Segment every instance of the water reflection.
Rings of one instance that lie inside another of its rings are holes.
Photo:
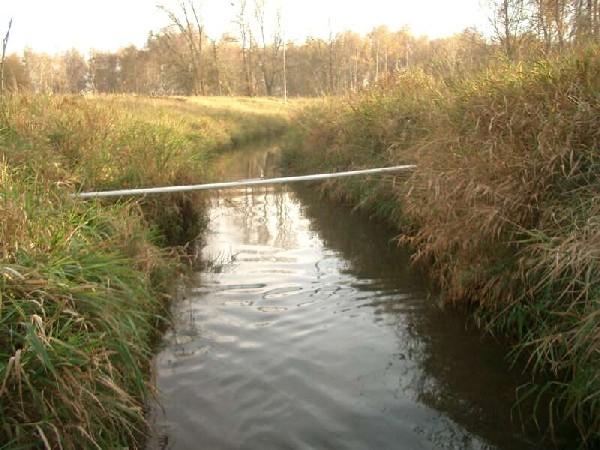
[[[291,228],[293,221],[288,215],[294,212],[290,210],[291,201],[289,192],[285,192],[282,187],[263,187],[228,191],[216,194],[211,207],[211,232],[215,231],[214,226],[223,226],[217,219],[223,215],[230,215],[232,221],[226,225],[233,230],[238,230],[242,233],[241,238],[244,245],[264,245],[282,248],[292,248],[298,245],[295,234]],[[228,230],[220,230],[227,234]]]
[[[157,431],[148,448],[270,449],[339,448],[350,449],[541,448],[539,442],[516,432],[510,421],[510,407],[515,383],[502,363],[502,350],[465,331],[462,320],[430,307],[425,279],[409,267],[408,255],[391,242],[392,234],[386,229],[344,209],[326,205],[307,194],[272,187],[222,192],[213,199],[210,228],[203,249],[204,255],[227,255],[216,270],[196,274],[189,287],[181,287],[181,299],[173,304],[174,327],[164,336],[164,348],[156,358],[157,380],[162,408],[154,408],[152,418]],[[228,155],[222,162],[220,180],[276,175],[264,162],[274,163],[277,153],[269,148],[270,157],[260,152]]]
[[[404,392],[412,392],[415,398],[441,412],[476,433],[481,434],[502,448],[544,448],[537,427],[530,423],[523,423],[518,410],[514,408],[516,388],[527,381],[527,377],[510,368],[506,360],[506,347],[480,335],[476,330],[466,330],[465,317],[458,312],[442,311],[430,301],[422,301],[428,290],[421,273],[409,266],[409,253],[396,245],[394,231],[359,214],[355,214],[347,207],[331,204],[326,211],[317,197],[309,189],[297,189],[296,193],[305,206],[305,213],[327,246],[339,252],[340,256],[349,261],[347,272],[362,280],[358,289],[372,291],[374,282],[378,291],[389,291],[399,286],[410,286],[414,289],[409,298],[404,294],[391,299],[375,296],[369,306],[375,307],[375,314],[387,314],[386,323],[395,329],[399,345],[399,357],[414,360],[419,368],[410,379],[412,384],[403,386]]]
[[[216,192],[213,197],[212,218],[211,223],[215,224],[216,215],[233,213],[231,227],[236,230],[241,230],[243,243],[248,245],[255,244],[270,245],[283,248],[291,248],[298,245],[291,228],[293,221],[289,218],[291,201],[286,188],[265,186],[261,187],[228,190]],[[218,181],[263,178],[271,178],[279,176],[278,163],[280,150],[278,146],[273,144],[264,143],[258,145],[255,150],[249,150],[241,154],[237,152],[231,152],[223,156],[214,167],[212,176]]]

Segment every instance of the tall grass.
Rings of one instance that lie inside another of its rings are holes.
[[[564,418],[577,424],[583,443],[600,440],[600,232],[598,196],[600,192],[600,58],[595,50],[554,59],[500,66],[451,85],[418,71],[411,71],[364,94],[306,111],[299,119],[296,137],[292,139],[286,154],[287,163],[296,170],[337,169],[384,164],[415,163],[419,166],[412,176],[328,183],[327,191],[352,200],[393,221],[402,231],[400,239],[414,247],[414,261],[426,264],[441,287],[446,302],[469,307],[478,323],[489,331],[512,339],[514,357],[525,357],[532,375],[532,385],[521,392],[527,395],[550,395],[551,401],[547,412],[557,425]]]
[[[143,431],[143,399],[150,393],[147,382],[148,362],[151,356],[151,337],[160,318],[162,299],[153,286],[152,275],[169,268],[159,251],[147,242],[147,227],[138,208],[131,205],[104,207],[71,201],[64,193],[47,187],[2,163],[0,167],[1,212],[0,239],[3,261],[0,267],[0,379],[0,441],[9,448],[112,448],[134,445]]]
[[[173,251],[158,245],[186,242],[198,233],[203,223],[203,198],[186,195],[157,196],[133,200],[83,202],[70,196],[75,191],[202,182],[212,155],[235,141],[279,131],[286,125],[285,115],[263,112],[225,111],[226,107],[195,106],[183,100],[118,98],[37,97],[7,97],[0,107],[0,446],[8,448],[142,448],[145,428],[143,401],[153,392],[149,379],[149,362],[152,356],[152,338],[163,319],[169,288],[179,263],[171,257]]]
[[[69,185],[82,190],[112,189],[200,183],[205,175],[206,166],[216,151],[225,149],[242,141],[281,132],[287,125],[286,112],[263,100],[249,101],[247,108],[241,108],[232,100],[217,103],[195,99],[151,99],[128,96],[87,98],[69,97],[33,97],[23,96],[7,100],[4,111],[5,120],[0,138],[4,156],[9,164],[25,166],[33,173],[47,181]],[[161,234],[178,243],[192,237],[199,230],[185,228],[194,223],[199,223],[195,205],[202,204],[198,195],[149,196],[142,203],[146,216],[161,228]]]

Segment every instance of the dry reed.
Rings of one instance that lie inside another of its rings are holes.
[[[513,356],[527,358],[533,379],[549,380],[526,392],[552,396],[549,413],[555,422],[568,418],[579,428],[583,443],[600,440],[600,232],[598,199],[600,191],[600,58],[595,48],[556,58],[501,66],[449,85],[416,69],[360,95],[306,111],[298,118],[297,136],[291,139],[284,159],[291,168],[305,171],[361,167],[383,164],[417,163],[418,168],[409,179],[332,182],[326,186],[327,193],[351,200],[390,220],[402,230],[400,240],[413,246],[415,261],[426,265],[440,286],[445,302],[469,307],[478,323],[489,331],[513,339]]]

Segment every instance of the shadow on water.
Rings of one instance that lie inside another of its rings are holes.
[[[209,230],[202,246],[203,254],[219,260],[210,270],[195,275],[172,308],[174,323],[163,339],[163,349],[156,357],[157,386],[162,394],[150,417],[157,430],[148,449],[286,449],[374,448],[381,449],[534,449],[551,448],[531,426],[524,432],[513,407],[516,386],[525,381],[505,363],[506,349],[466,328],[464,317],[434,307],[425,276],[410,267],[408,252],[393,242],[394,231],[344,207],[323,202],[308,189],[262,188],[218,192],[213,196]],[[277,145],[262,145],[260,149],[226,153],[215,165],[215,178],[221,181],[277,176]]]
[[[383,302],[375,307],[378,314],[400,315],[409,322],[405,329],[419,344],[410,355],[423,372],[413,387],[419,401],[446,414],[455,421],[474,433],[481,435],[500,448],[569,448],[569,442],[551,443],[548,435],[542,436],[545,426],[543,421],[536,424],[524,418],[530,411],[520,411],[516,404],[516,389],[529,381],[528,375],[509,365],[507,358],[508,348],[475,330],[468,328],[465,314],[458,311],[444,310],[430,298],[414,304]],[[400,285],[420,288],[434,295],[422,272],[410,265],[410,253],[396,243],[397,232],[390,227],[369,218],[348,206],[330,203],[325,204],[314,188],[297,187],[293,190],[302,203],[314,229],[328,247],[336,250],[348,263],[348,272],[359,278],[377,279],[389,288]],[[398,335],[400,348],[406,336],[400,331]]]

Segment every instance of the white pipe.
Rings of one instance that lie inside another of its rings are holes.
[[[160,193],[171,193],[198,190],[219,189],[233,188],[251,186],[260,186],[274,184],[281,184],[300,181],[311,181],[346,177],[358,175],[379,174],[397,172],[415,169],[417,165],[402,165],[399,166],[332,173],[328,173],[300,176],[296,176],[267,179],[258,179],[228,182],[213,183],[194,185],[172,186],[150,188],[130,189],[90,192],[73,194],[72,196],[85,199],[118,196],[141,195]]]

